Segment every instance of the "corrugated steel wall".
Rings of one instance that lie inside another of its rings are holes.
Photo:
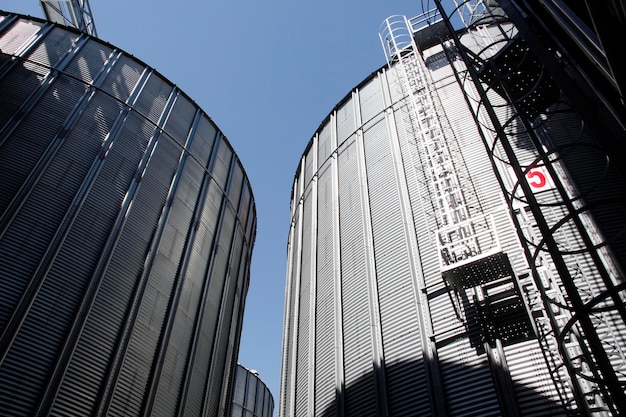
[[[3,186],[0,195],[0,407],[5,415],[217,415],[227,409],[229,383],[234,372],[245,297],[249,279],[249,265],[256,228],[256,215],[249,182],[230,145],[206,115],[178,89],[147,66],[114,47],[68,29],[9,14],[0,20],[0,91],[0,178]]]
[[[394,68],[379,70],[350,93],[321,126],[305,152],[294,182],[288,268],[280,416],[340,415],[353,416],[387,415],[392,416],[418,415],[497,416],[513,412],[502,404],[513,403],[522,416],[563,415],[562,407],[537,339],[531,336],[511,344],[492,346],[481,340],[474,297],[469,290],[456,293],[446,287],[440,269],[435,232],[437,227],[427,164],[406,121],[407,104],[398,90]],[[440,105],[440,116],[446,119],[446,136],[472,210],[490,215],[493,219],[502,251],[507,254],[514,276],[509,278],[527,293],[536,294],[511,217],[483,145],[449,65],[442,63],[441,47],[434,47],[424,53]],[[308,255],[317,252],[317,268],[311,268]],[[520,141],[520,153],[528,152]]]
[[[238,363],[234,380],[232,400],[232,407],[228,417],[273,417],[274,401],[271,392],[255,371],[249,370]]]

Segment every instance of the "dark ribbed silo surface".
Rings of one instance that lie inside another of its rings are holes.
[[[0,332],[0,408],[6,416],[47,415],[123,415],[180,416],[221,415],[230,408],[229,383],[233,379],[256,228],[255,207],[248,179],[230,144],[206,114],[178,88],[142,62],[115,47],[84,34],[35,19],[6,14],[0,17]]]

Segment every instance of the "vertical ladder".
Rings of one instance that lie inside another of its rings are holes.
[[[455,153],[452,133],[445,130],[442,122],[447,122],[439,112],[441,102],[413,35],[421,25],[425,30],[438,16],[434,12],[428,12],[410,21],[403,16],[392,16],[383,23],[380,35],[389,65],[397,76],[402,96],[409,103],[405,125],[407,137],[414,137],[430,195],[425,197],[433,202],[436,225],[435,236],[442,279],[448,288],[457,317],[467,328],[471,346],[486,354],[492,371],[501,406],[513,416],[520,415],[513,384],[504,355],[504,346],[520,342],[534,336],[534,330],[514,272],[508,257],[502,250],[492,216],[476,204],[469,208],[466,189],[474,188],[470,178],[463,178],[458,173],[466,170],[465,163],[460,153]],[[479,334],[474,333],[470,328],[477,328]]]
[[[421,21],[410,21],[404,16],[391,16],[384,22],[380,35],[389,63],[394,65],[399,76],[398,82],[410,105],[408,120],[405,124],[408,135],[414,136],[420,153],[428,163],[425,169],[434,206],[437,225],[436,240],[438,247],[440,265],[442,272],[450,270],[500,252],[500,246],[491,216],[481,212],[470,213],[463,190],[465,185],[459,178],[457,169],[463,161],[455,160],[446,139],[440,116],[437,112],[435,94],[425,66],[413,37],[414,26],[428,21],[433,15],[426,13]]]

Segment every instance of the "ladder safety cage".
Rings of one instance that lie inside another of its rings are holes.
[[[431,222],[435,225],[431,231],[433,241],[436,245],[441,275],[457,318],[467,330],[471,345],[495,360],[503,346],[520,342],[536,337],[529,315],[530,311],[525,303],[513,268],[507,255],[503,253],[492,214],[485,211],[477,198],[475,188],[464,159],[444,111],[442,103],[420,49],[438,45],[446,34],[446,28],[436,9],[411,19],[401,16],[391,16],[381,26],[380,39],[401,96],[409,104],[400,106],[406,137],[413,138],[419,160],[417,169],[422,171],[426,192],[423,206],[432,208]]]
[[[40,4],[47,20],[56,23],[75,28],[86,34],[97,37],[97,33],[90,6],[88,0],[40,0]]]
[[[438,247],[439,260],[442,271],[452,269],[458,265],[475,262],[501,251],[493,220],[479,208],[471,212],[468,207],[465,189],[471,187],[470,178],[460,179],[459,172],[464,168],[464,161],[452,151],[442,125],[443,117],[438,109],[436,95],[426,67],[414,38],[414,33],[425,27],[441,21],[436,10],[431,10],[410,20],[403,16],[391,16],[381,25],[380,37],[389,65],[396,67],[401,92],[409,103],[409,114],[404,123],[408,137],[414,137],[420,153],[426,157],[428,169],[426,175],[435,209],[437,228],[434,238]]]

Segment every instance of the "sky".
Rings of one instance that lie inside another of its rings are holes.
[[[342,98],[365,78],[385,64],[385,58],[378,36],[380,26],[387,17],[398,14],[413,17],[421,12],[421,2],[405,0],[185,0],[181,2],[157,0],[91,0],[90,4],[99,37],[151,66],[180,88],[206,112],[228,139],[242,163],[251,183],[256,205],[258,226],[251,267],[251,281],[247,297],[239,358],[241,365],[256,371],[271,391],[275,401],[275,415],[278,410],[287,244],[290,221],[290,197],[295,171],[306,146],[320,124]],[[1,10],[43,17],[38,0],[0,0]]]

